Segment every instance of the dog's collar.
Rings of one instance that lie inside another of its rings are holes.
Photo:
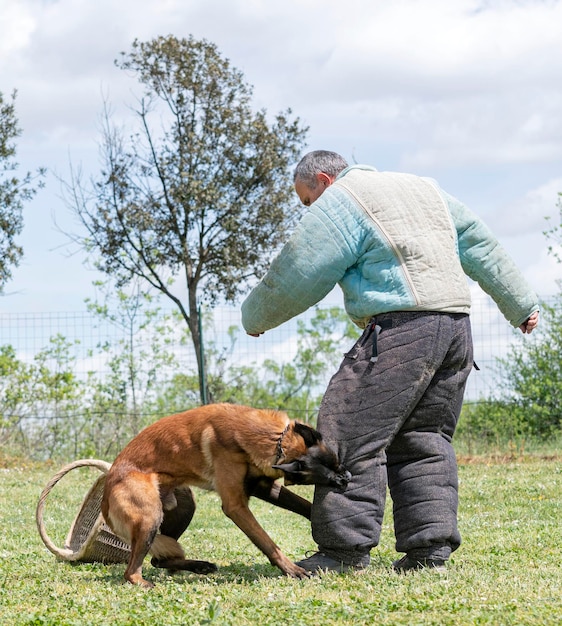
[[[282,432],[277,442],[276,447],[276,457],[275,464],[277,464],[281,459],[285,457],[285,453],[282,446],[282,442],[284,437],[288,431],[291,424],[290,421]]]

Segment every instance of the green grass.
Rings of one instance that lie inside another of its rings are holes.
[[[171,576],[145,562],[145,575],[157,584],[149,592],[121,582],[124,565],[78,564],[61,563],[45,548],[35,527],[34,514],[40,492],[59,466],[12,464],[0,470],[1,513],[0,625],[101,625],[266,624],[306,625],[357,624],[408,625],[488,624],[493,625],[560,624],[562,612],[561,460],[528,458],[520,461],[464,463],[460,465],[461,493],[460,522],[464,543],[456,553],[445,576],[425,571],[399,576],[389,569],[394,557],[391,517],[387,512],[380,546],[372,552],[373,562],[367,573],[327,576],[301,581],[284,578],[221,512],[216,494],[197,492],[198,511],[182,542],[191,557],[216,561],[220,571],[207,577],[184,573]],[[97,470],[74,470],[56,486],[46,502],[45,525],[52,539],[61,546],[83,495],[97,474]],[[290,557],[297,560],[314,547],[307,521],[256,500],[251,506],[263,526]],[[309,488],[298,488],[299,493],[310,497]]]

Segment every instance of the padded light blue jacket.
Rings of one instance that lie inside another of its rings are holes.
[[[271,264],[270,269],[242,304],[242,323],[247,332],[253,334],[265,332],[301,313],[324,298],[337,283],[343,291],[345,308],[352,321],[364,328],[373,315],[391,311],[420,310],[469,314],[470,296],[466,275],[476,281],[494,300],[508,321],[516,328],[539,308],[537,298],[510,257],[482,221],[460,202],[440,189],[435,181],[408,174],[378,171],[368,166],[355,165],[344,170],[312,205],[300,221],[291,237]]]

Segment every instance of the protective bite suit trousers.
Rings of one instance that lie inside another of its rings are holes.
[[[409,553],[419,558],[428,556],[447,558],[459,545],[461,540],[457,525],[458,483],[456,458],[451,442],[460,412],[466,381],[473,365],[472,337],[468,315],[425,312],[391,312],[373,318],[361,337],[345,357],[337,373],[332,377],[322,402],[318,418],[318,428],[327,443],[339,451],[340,459],[353,476],[344,492],[318,486],[315,490],[312,515],[313,536],[322,552],[349,563],[360,562],[379,541],[388,485],[392,500],[397,551]]]

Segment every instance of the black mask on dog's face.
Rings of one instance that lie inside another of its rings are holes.
[[[323,445],[316,445],[308,449],[306,454],[291,462],[273,465],[273,468],[283,471],[286,485],[297,484],[310,485],[315,484],[344,489],[351,479],[351,475],[339,462],[335,453]]]

